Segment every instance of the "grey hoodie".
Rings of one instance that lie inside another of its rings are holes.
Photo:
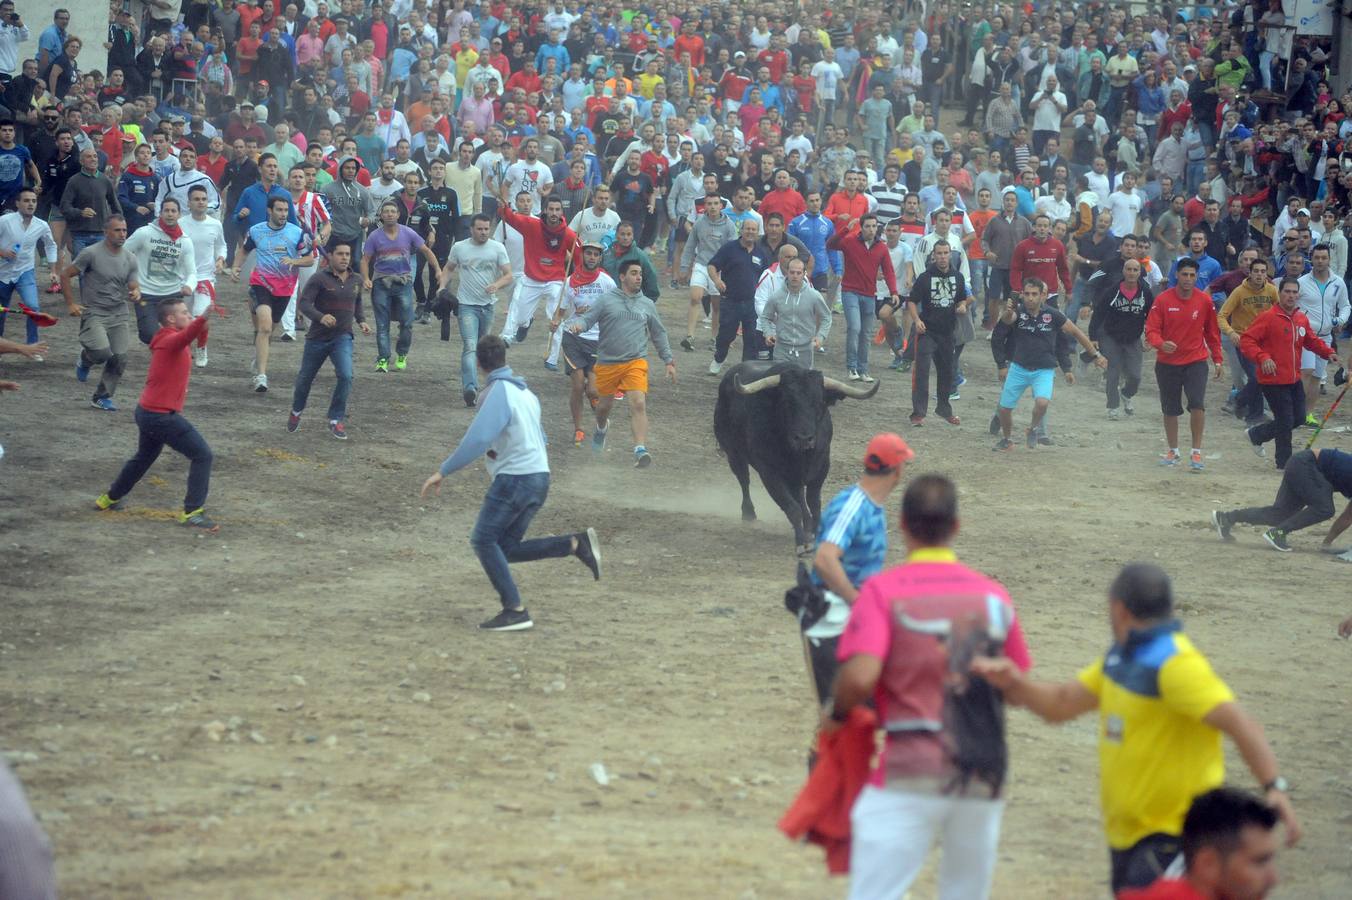
[[[596,361],[601,364],[614,364],[628,362],[645,357],[647,341],[650,337],[664,363],[672,363],[673,357],[668,337],[654,303],[641,293],[634,295],[626,294],[620,286],[600,296],[592,307],[582,316],[571,319],[569,324],[581,323],[583,333],[599,323],[600,327]]]
[[[822,295],[806,280],[799,292],[790,291],[787,284],[774,292],[767,300],[757,323],[757,329],[768,337],[775,336],[778,348],[801,350],[810,347],[814,337],[824,342],[830,331],[832,314]],[[811,350],[806,355],[806,366],[811,368]]]
[[[684,247],[680,264],[683,269],[692,269],[692,263],[704,267],[723,245],[738,238],[738,227],[727,214],[723,213],[721,219],[717,222],[710,221],[707,215],[701,215],[695,221],[690,235]]]
[[[340,160],[338,167],[339,177],[325,186],[321,193],[330,214],[332,225],[332,234],[335,238],[364,239],[367,230],[360,222],[362,216],[372,220],[376,210],[370,191],[354,180],[343,179],[343,168],[349,160],[357,161],[356,157],[348,156]]]

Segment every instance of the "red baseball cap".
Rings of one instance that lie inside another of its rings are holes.
[[[914,452],[898,434],[888,432],[875,435],[868,443],[863,461],[866,472],[880,474],[898,468],[904,463],[914,458]]]

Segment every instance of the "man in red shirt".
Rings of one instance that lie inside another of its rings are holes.
[[[764,218],[773,212],[779,212],[786,223],[806,212],[806,203],[801,193],[794,189],[792,177],[787,169],[781,168],[776,170],[773,177],[774,189],[765,195],[761,202],[758,210]]]
[[[501,335],[509,344],[524,342],[536,309],[542,299],[546,299],[546,314],[552,317],[557,310],[565,280],[571,268],[570,257],[578,247],[577,235],[564,223],[562,199],[553,195],[544,199],[540,218],[515,212],[504,204],[499,211],[502,221],[522,234],[524,249],[524,276],[519,278],[519,285],[512,298]]]
[[[1337,363],[1337,356],[1315,333],[1305,315],[1299,310],[1300,284],[1296,278],[1282,278],[1277,304],[1260,313],[1242,334],[1239,347],[1241,353],[1257,365],[1256,378],[1272,412],[1272,419],[1247,429],[1246,434],[1259,455],[1267,440],[1276,440],[1276,469],[1283,470],[1292,452],[1291,431],[1305,423],[1306,401],[1300,365],[1303,350],[1307,349],[1322,358]]]
[[[1067,251],[1061,241],[1051,236],[1051,220],[1047,214],[1038,214],[1034,220],[1033,235],[1017,244],[1012,257],[1009,279],[1013,293],[1021,292],[1024,278],[1034,277],[1042,281],[1047,287],[1046,303],[1059,310],[1058,294],[1063,291],[1069,299],[1072,286],[1069,270]]]
[[[169,297],[159,302],[157,313],[160,329],[150,343],[151,358],[146,383],[135,412],[139,435],[138,451],[125,465],[107,492],[96,499],[95,504],[100,511],[114,508],[137,484],[167,445],[189,459],[188,488],[179,522],[196,530],[214,534],[220,529],[205,513],[203,508],[208,492],[213,457],[210,448],[191,423],[182,414],[192,363],[190,344],[208,330],[207,311],[193,319],[182,297]]]
[[[1145,888],[1120,892],[1117,900],[1263,900],[1278,882],[1275,861],[1277,842],[1274,831],[1279,816],[1271,807],[1243,791],[1222,787],[1203,793],[1193,800],[1183,824],[1182,849],[1186,867],[1182,878],[1162,878]]]
[[[846,359],[849,380],[870,383],[876,381],[868,372],[868,356],[876,310],[875,296],[879,277],[885,282],[893,306],[900,305],[899,293],[889,251],[885,243],[877,239],[878,223],[876,215],[865,213],[848,230],[840,231],[826,242],[827,249],[841,251],[843,259],[843,273],[841,281],[841,299],[847,324]]]
[[[1176,263],[1177,285],[1158,296],[1146,319],[1145,334],[1147,342],[1157,350],[1156,373],[1168,450],[1161,458],[1161,465],[1176,466],[1181,461],[1178,434],[1183,395],[1187,396],[1192,442],[1189,465],[1193,473],[1204,470],[1202,443],[1205,420],[1205,400],[1208,355],[1213,360],[1215,379],[1222,378],[1223,351],[1215,307],[1209,294],[1196,289],[1198,265],[1194,259],[1184,256]]]
[[[705,46],[704,39],[696,33],[696,22],[694,18],[689,18],[682,25],[681,33],[674,41],[675,58],[679,60],[682,53],[688,53],[690,57],[690,65],[696,68],[703,67],[705,59]]]
[[[789,55],[785,47],[785,37],[781,34],[772,34],[770,46],[758,54],[757,61],[769,69],[771,83],[777,85],[781,83],[788,68],[790,60]]]

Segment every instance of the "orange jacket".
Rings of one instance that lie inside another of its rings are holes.
[[[791,840],[804,840],[822,846],[826,852],[826,864],[830,874],[848,874],[850,846],[850,811],[859,793],[867,782],[875,745],[876,713],[863,705],[852,708],[847,723],[833,733],[819,735],[818,757],[805,785],[777,825]]]

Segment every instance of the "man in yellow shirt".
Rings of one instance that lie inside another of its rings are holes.
[[[651,101],[655,93],[655,89],[658,84],[664,84],[665,80],[659,72],[659,61],[655,59],[650,59],[647,64],[644,72],[638,76],[638,93],[645,99]]]
[[[1288,787],[1260,725],[1245,712],[1205,658],[1181,631],[1181,623],[1173,617],[1172,585],[1166,573],[1155,565],[1136,563],[1125,566],[1109,588],[1109,610],[1114,642],[1107,654],[1082,670],[1075,680],[1059,683],[1034,682],[1005,659],[978,659],[971,669],[1004,692],[1007,703],[1022,705],[1049,722],[1060,723],[1097,709],[1099,717],[1100,794],[1112,867],[1111,891],[1147,886],[1167,869],[1179,852],[1183,820],[1193,798],[1224,783],[1223,733],[1229,736],[1285,825],[1288,846],[1300,838],[1300,828],[1287,794]]]
[[[1270,263],[1264,258],[1253,258],[1248,265],[1248,277],[1233,290],[1218,313],[1218,321],[1232,373],[1232,384],[1238,383],[1242,372],[1243,382],[1232,401],[1235,414],[1251,426],[1263,419],[1263,398],[1256,376],[1255,364],[1239,352],[1240,337],[1258,315],[1277,303],[1277,287],[1270,279]]]

